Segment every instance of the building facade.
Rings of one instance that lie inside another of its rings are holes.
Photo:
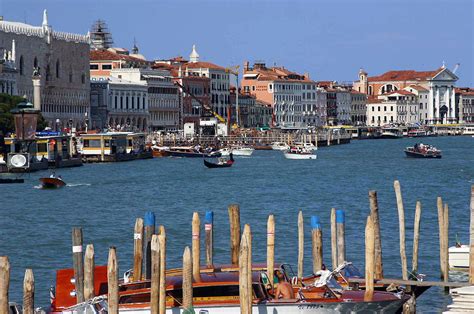
[[[381,95],[376,98],[370,98],[367,105],[367,126],[383,126],[389,124],[395,124],[406,125],[419,123],[419,107],[416,95],[404,90],[394,91]]]
[[[416,71],[412,70],[394,71],[390,71],[378,76],[370,77],[362,68],[359,72],[359,80],[354,83],[354,90],[368,94],[368,98],[375,98],[380,95],[403,89],[412,85],[418,85],[428,90],[428,106],[425,120],[428,124],[445,123],[453,123],[459,121],[459,108],[456,108],[455,95],[455,84],[458,78],[455,74],[444,66],[432,71]]]
[[[273,125],[283,129],[301,129],[320,126],[325,124],[325,94],[318,90],[316,82],[309,79],[309,74],[302,75],[288,70],[283,67],[266,67],[265,63],[259,62],[250,67],[247,61],[244,66],[242,85],[243,92],[254,96],[258,100],[272,105],[274,118]]]
[[[462,87],[464,88],[456,88],[456,103],[458,104],[460,120],[461,123],[472,124],[474,123],[474,88]]]
[[[367,113],[367,95],[363,93],[354,90],[350,90],[351,98],[351,104],[350,117],[352,125],[357,126],[366,125]]]
[[[150,119],[150,115],[148,109],[148,88],[145,82],[133,82],[113,77],[105,79],[98,79],[92,78],[91,83],[91,128],[98,129],[108,129],[122,131],[147,131]]]
[[[9,51],[5,49],[0,49],[0,93],[5,93],[11,95],[17,95],[17,87],[18,73],[15,62],[14,57],[15,59],[15,42],[13,39],[12,44],[12,50]]]
[[[90,108],[89,59],[89,36],[55,31],[49,23],[46,10],[43,15],[43,21],[41,26],[34,26],[17,22],[0,20],[0,46],[12,52],[10,58],[18,72],[16,93],[21,96],[25,95],[30,101],[34,101],[32,75],[39,79],[41,93],[35,106],[42,111],[43,117],[52,125],[63,127],[74,126],[78,128],[83,128],[86,122]]]
[[[429,122],[428,116],[429,96],[429,91],[425,88],[419,85],[411,85],[406,87],[403,89],[414,94],[418,97],[417,98],[419,108],[419,120],[421,124],[428,124]]]

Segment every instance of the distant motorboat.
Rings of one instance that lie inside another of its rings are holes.
[[[43,189],[55,189],[60,188],[65,186],[67,184],[59,177],[45,177],[39,179],[41,183]]]
[[[424,137],[429,136],[428,132],[424,129],[421,128],[417,129],[413,129],[409,131],[408,132],[407,136],[410,137]]]
[[[283,142],[273,142],[271,145],[272,150],[276,150],[283,151],[288,150],[290,147],[287,143]]]
[[[170,156],[169,149],[171,148],[167,147],[154,145],[152,146],[151,146],[153,157],[165,157]]]
[[[204,163],[205,166],[209,168],[226,168],[231,167],[234,163],[233,155],[234,154],[230,153],[229,158],[223,157],[211,158],[214,160],[216,160],[216,162],[212,162],[205,159],[203,159]]]
[[[298,159],[302,160],[307,159],[316,159],[318,155],[314,154],[313,150],[308,148],[297,146],[293,146],[288,150],[284,152],[284,157],[287,159]]]
[[[465,270],[469,268],[469,250],[470,250],[468,245],[462,245],[458,244],[458,245],[450,247],[449,246],[448,252],[449,268],[453,270]]]
[[[404,151],[407,157],[416,158],[440,158],[442,157],[441,150],[440,150],[433,146],[421,143],[417,143],[412,147],[406,147]]]
[[[235,156],[241,156],[250,157],[253,153],[255,149],[250,147],[232,147],[230,148],[224,148],[219,151],[220,152],[222,156],[228,156],[232,153]]]
[[[392,139],[396,139],[401,138],[403,137],[403,133],[400,129],[396,128],[382,128],[381,138]]]
[[[220,152],[211,151],[207,152],[208,151],[202,151],[192,147],[188,146],[185,147],[171,147],[168,151],[170,156],[173,157],[178,157],[197,158],[201,158],[209,156],[216,157],[222,156]]]

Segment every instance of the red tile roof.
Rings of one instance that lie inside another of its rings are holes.
[[[410,88],[414,89],[418,91],[426,92],[429,90],[419,85],[411,85],[407,87]]]
[[[286,81],[292,82],[311,83],[315,83],[315,82],[303,75],[288,70],[282,67],[273,67],[269,68],[265,67],[256,67],[251,70],[244,71],[244,74],[253,74],[257,75],[257,81],[271,81],[288,82]]]
[[[90,61],[115,61],[122,60],[126,61],[133,62],[147,63],[149,61],[147,61],[127,55],[122,54],[118,54],[107,50],[91,50],[90,53]]]
[[[390,71],[378,76],[368,77],[368,82],[389,81],[422,81],[430,79],[434,77],[438,73],[443,69],[441,68],[433,71],[422,71],[408,70],[394,71]]]
[[[220,70],[225,70],[225,68],[215,64],[208,62],[201,61],[197,62],[190,62],[182,64],[183,68],[187,67],[188,68],[206,68]]]

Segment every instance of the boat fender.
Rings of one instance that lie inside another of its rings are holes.
[[[298,284],[298,278],[299,277],[295,276],[291,278],[291,283],[294,287],[295,286]]]

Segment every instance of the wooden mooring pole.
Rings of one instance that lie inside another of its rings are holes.
[[[338,266],[344,263],[345,261],[345,214],[344,210],[336,210],[336,214],[337,236],[337,262]]]
[[[144,223],[142,218],[137,218],[135,223],[134,232],[134,256],[133,273],[133,277],[134,281],[138,281],[142,279],[143,256],[143,249],[144,227]]]
[[[4,256],[0,256],[0,313],[9,313],[9,294],[10,274],[10,265],[8,257]]]
[[[322,269],[323,261],[323,252],[322,233],[320,221],[319,217],[315,216],[311,216],[312,238],[312,246],[313,268],[313,273],[315,274]]]
[[[270,281],[270,283],[273,289],[274,283],[274,272],[275,250],[275,222],[274,217],[273,215],[269,215],[267,223],[267,275]]]
[[[183,255],[183,268],[182,272],[183,278],[182,282],[183,300],[183,313],[192,313],[193,301],[193,297],[192,274],[192,268],[193,270],[191,252],[190,247],[186,246]]]
[[[298,214],[298,265],[297,274],[298,278],[302,278],[303,277],[304,257],[304,223],[303,214],[301,210],[300,210]]]
[[[439,241],[440,263],[440,276],[444,281],[445,275],[445,268],[446,270],[445,261],[446,261],[444,255],[445,255],[444,248],[445,247],[444,240],[445,240],[444,233],[445,235],[444,228],[445,227],[444,220],[444,213],[443,202],[441,197],[437,197],[437,211],[438,215],[439,237]]]
[[[444,203],[443,216],[443,260],[444,258],[443,265],[444,268],[443,273],[443,281],[448,283],[449,279],[449,208],[447,202],[445,205]],[[449,291],[449,289],[446,290]]]
[[[421,202],[417,200],[415,212],[414,229],[413,251],[412,258],[412,272],[415,273],[418,271],[418,256],[419,242],[420,232],[421,210]]]
[[[155,235],[155,214],[152,212],[146,212],[144,217],[145,233],[145,275],[146,279],[151,279],[151,240],[154,233]]]
[[[473,285],[474,285],[474,185],[471,186],[470,205],[470,228],[469,233],[470,237],[469,258],[469,283]]]
[[[228,207],[229,220],[230,226],[230,235],[231,257],[231,262],[234,266],[238,264],[239,256],[240,234],[240,210],[239,205],[233,204]]]
[[[399,219],[399,225],[400,247],[400,253],[402,269],[402,277],[405,281],[408,279],[407,264],[406,252],[405,239],[405,221],[404,208],[400,185],[399,181],[395,179],[394,184],[394,188],[396,196],[398,213]]]
[[[23,314],[35,314],[34,305],[34,300],[35,284],[34,277],[32,269],[26,269],[25,274],[23,285]]]
[[[379,209],[378,206],[377,192],[373,190],[369,191],[369,195],[370,213],[374,225],[375,239],[375,278],[379,279],[383,278],[383,270],[382,249],[380,227]]]
[[[83,250],[83,239],[82,228],[78,227],[74,227],[72,231],[72,242],[73,264],[75,284],[76,299],[77,303],[84,302],[84,273]]]
[[[107,301],[108,305],[108,313],[113,314],[118,314],[118,303],[119,299],[118,286],[118,265],[116,253],[116,247],[110,247],[109,250],[107,270],[108,290],[108,297]]]
[[[206,257],[206,263],[207,267],[212,267],[213,263],[213,212],[211,211],[206,211],[205,216],[204,222],[205,226],[205,235]]]
[[[94,250],[94,246],[91,244],[87,244],[86,249],[84,263],[84,296],[85,300],[91,299],[95,296],[94,287],[94,271],[95,265],[94,254],[95,256]]]
[[[151,314],[159,314],[159,297],[160,275],[160,250],[158,236],[153,234],[151,244],[151,261],[152,265],[151,274],[150,302],[150,306]]]
[[[332,269],[336,269],[338,265],[337,262],[337,239],[336,218],[336,209],[332,207],[331,212],[331,253]]]
[[[164,227],[162,231],[158,237],[160,252],[160,270],[159,293],[159,314],[165,314],[166,310],[166,237],[164,231]]]
[[[374,224],[371,216],[369,215],[367,219],[365,230],[365,285],[366,285],[364,297],[364,301],[370,301],[373,299],[374,287],[375,259],[375,239]]]
[[[192,224],[192,255],[193,275],[193,279],[196,283],[200,281],[200,221],[199,214],[196,212],[193,213]]]
[[[240,314],[248,314],[252,313],[252,294],[248,294],[250,293],[252,288],[252,284],[249,280],[252,274],[251,265],[249,262],[251,260],[250,253],[251,249],[250,242],[250,228],[247,228],[248,225],[245,226],[240,245],[239,256],[239,286],[240,308]]]

